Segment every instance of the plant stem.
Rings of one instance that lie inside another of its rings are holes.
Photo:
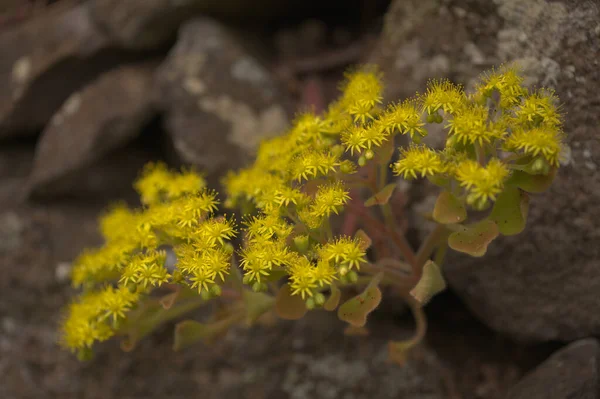
[[[386,217],[387,226],[382,223],[370,214],[366,208],[352,204],[348,204],[355,212],[361,216],[364,223],[369,223],[374,228],[376,228],[387,233],[400,251],[407,262],[412,266],[416,265],[416,257],[414,252],[403,234],[399,234],[396,230],[393,222],[393,218]],[[391,208],[388,203],[389,211],[382,211],[385,212],[391,212]]]
[[[482,166],[485,166],[485,151],[482,146],[478,143],[476,143],[478,142],[474,143],[474,147],[478,163]]]
[[[448,231],[445,225],[437,224],[433,231],[429,234],[421,246],[416,256],[417,274],[420,278],[423,266],[430,257],[436,247],[444,236],[446,235]]]

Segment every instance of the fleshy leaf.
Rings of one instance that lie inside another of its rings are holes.
[[[466,226],[460,225],[458,226],[458,230],[449,235],[448,242],[449,246],[456,251],[466,253],[475,257],[481,257],[486,253],[488,245],[499,235],[498,227],[494,221],[487,219],[480,222]]]
[[[366,324],[367,316],[378,306],[381,301],[382,295],[380,290],[377,286],[382,276],[378,275],[371,282],[362,293],[350,299],[340,306],[338,310],[338,317],[342,320],[347,322],[355,327],[362,327]]]
[[[527,193],[515,187],[506,187],[504,191],[498,196],[489,218],[494,221],[497,225],[500,233],[507,236],[521,233],[526,225],[529,203],[529,197]]]
[[[355,234],[355,238],[359,239],[361,241],[361,245],[360,246],[361,250],[366,251],[372,244],[372,239],[368,236],[366,232],[365,233],[362,229],[358,229]]]
[[[265,313],[272,309],[276,299],[272,296],[262,292],[256,292],[248,290],[244,290],[243,295],[246,311],[246,321],[248,325],[251,325]]]
[[[325,310],[330,311],[332,311],[336,309],[339,304],[341,297],[341,292],[338,287],[332,284],[330,288],[331,289],[331,293],[329,297],[323,306]]]
[[[557,168],[552,168],[547,175],[534,175],[518,170],[513,171],[512,175],[507,184],[512,184],[529,193],[541,193],[546,191],[551,185],[557,172]]]
[[[164,296],[159,299],[159,302],[163,308],[163,309],[167,310],[171,308],[177,299],[180,295],[181,290],[177,290],[177,291],[171,293]]]
[[[377,205],[382,205],[387,204],[393,193],[397,185],[396,183],[392,183],[387,185],[380,191],[368,199],[364,204],[365,207],[369,207]]]
[[[443,191],[438,197],[436,201],[432,216],[435,221],[442,224],[460,223],[467,218],[467,213],[465,208],[459,199],[448,191]]]
[[[440,269],[436,263],[428,259],[423,268],[423,272],[419,281],[409,293],[422,305],[426,304],[431,298],[442,291],[446,288],[446,283]]]
[[[175,327],[174,350],[178,351],[201,341],[206,344],[210,344],[226,333],[232,323],[232,319],[224,319],[217,322],[211,323],[202,323],[192,320],[188,320],[178,323]]]
[[[288,284],[284,284],[280,289],[275,299],[275,311],[280,318],[288,320],[296,320],[302,318],[307,312],[306,304],[299,295],[292,295],[291,290]]]

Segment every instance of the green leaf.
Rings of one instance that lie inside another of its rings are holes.
[[[329,297],[323,306],[325,310],[330,311],[332,311],[336,309],[339,304],[341,297],[341,292],[337,286],[332,284],[330,290],[331,288],[331,293]]]
[[[275,311],[280,318],[288,320],[296,320],[301,318],[308,312],[304,300],[298,295],[292,295],[290,286],[288,284],[284,284],[280,289],[275,299]]]
[[[534,175],[518,170],[513,171],[511,176],[506,185],[512,184],[529,193],[541,193],[546,191],[551,185],[558,169],[554,166],[547,175]]]
[[[529,198],[528,194],[518,188],[509,186],[498,196],[490,215],[490,219],[494,221],[497,225],[500,233],[507,236],[519,234],[523,231],[526,225],[529,203]]]
[[[449,235],[448,242],[449,246],[456,251],[466,253],[475,257],[481,257],[486,253],[488,245],[499,235],[498,227],[494,221],[487,219],[480,222],[466,226],[460,225],[458,226],[458,230]]]
[[[272,296],[262,292],[256,292],[248,290],[244,290],[243,297],[245,305],[246,313],[246,321],[248,325],[252,325],[261,316],[265,313],[272,309],[276,299]]]
[[[387,204],[393,193],[397,185],[396,183],[392,183],[387,185],[380,191],[373,196],[368,199],[364,204],[365,207],[369,207],[377,205],[382,205]]]
[[[198,342],[202,342],[207,345],[212,343],[217,339],[221,337],[226,333],[237,317],[231,317],[212,323],[202,323],[192,320],[188,320],[178,323],[175,327],[175,333],[173,350],[177,351],[186,348]]]
[[[371,282],[362,293],[350,299],[340,306],[337,313],[339,318],[355,327],[362,327],[366,324],[367,316],[378,306],[381,301],[382,295],[380,290],[377,286],[382,276],[378,275]]]
[[[443,191],[438,197],[436,201],[432,216],[435,221],[442,224],[460,223],[467,218],[467,213],[465,207],[459,199],[451,193],[447,191]]]
[[[422,305],[426,304],[431,298],[442,291],[446,288],[446,283],[440,269],[437,264],[430,260],[428,260],[423,267],[423,272],[419,281],[409,293]]]

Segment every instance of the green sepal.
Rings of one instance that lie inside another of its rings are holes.
[[[459,223],[463,221],[467,218],[467,210],[459,199],[451,193],[447,191],[441,192],[436,201],[432,215],[433,219],[437,222],[443,224]]]
[[[457,226],[457,230],[450,234],[448,241],[449,246],[456,251],[466,253],[475,257],[481,257],[486,253],[488,245],[499,235],[498,227],[494,221],[487,219],[480,222],[466,226],[462,225]]]
[[[506,236],[515,235],[520,233],[525,229],[529,205],[529,195],[520,189],[513,186],[508,186],[497,198],[489,218],[494,221],[497,225],[500,233]]]

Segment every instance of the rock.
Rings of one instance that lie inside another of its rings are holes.
[[[558,340],[567,341],[600,334],[600,268],[600,247],[595,244],[600,238],[600,230],[595,222],[600,218],[600,175],[596,172],[600,161],[600,142],[596,139],[600,116],[600,94],[595,87],[600,83],[600,69],[595,55],[600,51],[599,9],[592,2],[535,0],[524,3],[516,0],[475,1],[457,0],[450,9],[435,0],[401,1],[393,2],[387,17],[383,38],[370,60],[381,65],[389,87],[387,97],[391,99],[414,94],[415,89],[423,92],[427,78],[446,76],[471,88],[477,75],[492,66],[517,60],[524,69],[528,84],[552,87],[561,99],[570,154],[549,191],[532,199],[527,230],[517,236],[495,240],[484,259],[477,259],[451,254],[444,269],[450,285],[487,325],[516,339],[539,341]]]
[[[43,126],[71,93],[101,71],[116,63],[117,54],[110,51],[107,37],[96,28],[89,17],[87,4],[74,6],[72,2],[67,1],[52,7],[38,16],[4,31],[0,35],[0,84],[3,88],[0,92],[0,138],[35,132]]]
[[[34,155],[34,143],[25,141],[23,142],[3,143],[0,147],[0,204],[6,206],[10,204],[16,204],[23,201],[26,197],[26,189],[28,177],[31,171]]]
[[[269,71],[251,55],[247,53],[226,28],[209,19],[193,19],[181,27],[177,43],[157,72],[157,86],[156,97],[159,105],[165,112],[165,126],[172,139],[175,150],[184,161],[195,165],[213,177],[220,175],[228,169],[241,166],[251,158],[261,139],[284,131],[287,125],[286,101]]]
[[[73,176],[117,148],[123,147],[141,133],[143,128],[155,114],[151,102],[152,79],[155,66],[154,62],[120,67],[104,73],[89,85],[71,95],[51,120],[42,134],[37,147],[33,170],[30,177],[30,191],[34,194],[50,191],[73,191]],[[85,180],[93,179],[92,175]]]
[[[304,3],[300,0],[292,0],[288,2],[281,2],[277,0],[255,0],[251,2],[243,0],[222,0],[218,1],[206,0],[131,0],[127,1],[113,0],[92,0],[93,18],[121,47],[132,49],[152,49],[161,47],[175,39],[179,25],[194,16],[201,14],[217,15],[223,17],[242,19],[257,18],[262,21],[287,13],[293,13],[289,9],[296,10]]]
[[[600,345],[596,339],[585,339],[570,344],[557,352],[527,375],[508,392],[507,399],[596,399],[600,397]]]

